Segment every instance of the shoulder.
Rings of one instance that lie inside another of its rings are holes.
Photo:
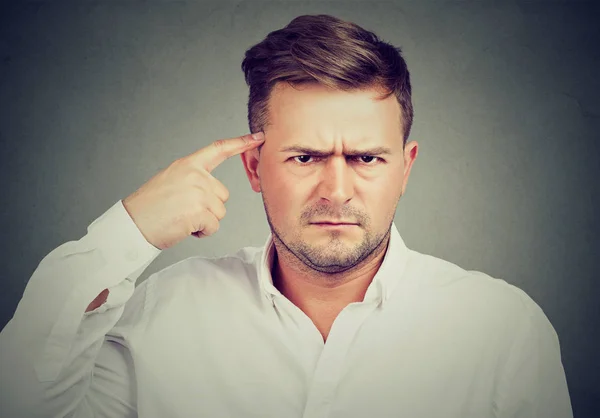
[[[241,269],[245,270],[255,267],[260,260],[262,252],[262,248],[258,247],[244,247],[233,253],[215,257],[192,256],[181,260],[164,268],[156,273],[156,279],[160,280],[164,278],[168,278],[178,280],[189,277],[194,278],[203,278],[207,273],[216,274],[220,273],[228,275]]]
[[[494,277],[484,272],[473,270],[467,270],[451,262],[429,255],[419,253],[411,250],[407,266],[407,272],[415,283],[419,297],[461,313],[465,316],[477,316],[480,320],[495,324],[518,328],[523,323],[546,323],[547,319],[539,305],[525,291],[501,278]]]
[[[192,256],[179,261],[153,274],[148,280],[148,292],[152,292],[156,302],[162,302],[192,294],[201,295],[209,295],[217,292],[221,293],[234,292],[247,292],[257,287],[257,272],[262,253],[262,247],[244,247],[233,253],[217,257]]]
[[[186,258],[168,266],[152,274],[148,278],[137,285],[130,299],[126,302],[122,316],[111,332],[112,336],[125,335],[130,339],[154,332],[162,333],[176,321],[180,321],[182,327],[189,325],[179,319],[185,317],[210,318],[228,311],[233,305],[237,308],[255,303],[259,289],[257,277],[257,268],[261,260],[262,248],[245,247],[232,254],[213,258],[196,256]]]

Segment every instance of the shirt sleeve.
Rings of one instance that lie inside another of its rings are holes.
[[[86,235],[77,241],[69,241],[56,248],[43,258],[28,282],[23,295],[12,318],[0,334],[0,365],[2,384],[0,390],[0,409],[9,416],[58,416],[65,417],[73,415],[79,404],[83,404],[85,394],[90,385],[94,366],[105,337],[122,315],[125,303],[132,297],[137,279],[161,251],[145,240],[120,200],[88,226]],[[105,303],[93,311],[85,313],[87,306],[103,290],[108,288],[110,292]],[[108,345],[103,352],[105,357],[116,354]]]
[[[525,303],[526,313],[517,330],[508,355],[508,359],[503,371],[498,385],[496,398],[494,404],[496,418],[572,418],[573,416],[565,373],[561,359],[560,345],[557,334],[547,317],[539,306],[522,290],[515,288]]]

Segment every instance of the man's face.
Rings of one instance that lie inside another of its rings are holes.
[[[273,91],[269,104],[270,125],[264,130],[266,138],[260,152],[253,150],[242,157],[254,191],[261,191],[269,225],[274,235],[290,252],[311,269],[327,273],[338,273],[353,267],[369,256],[387,237],[394,216],[397,203],[404,190],[410,169],[417,153],[417,144],[411,141],[403,151],[400,107],[394,95],[382,101],[372,99],[380,92],[373,90],[343,92],[329,89],[320,85],[311,85],[294,88],[286,84],[279,84]],[[345,223],[336,226],[323,223]]]

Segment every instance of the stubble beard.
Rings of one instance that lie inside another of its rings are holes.
[[[353,246],[345,243],[340,232],[329,232],[329,243],[322,245],[314,245],[302,239],[300,232],[302,220],[300,220],[296,229],[289,234],[283,234],[273,223],[269,214],[268,205],[263,196],[263,202],[267,219],[273,235],[274,241],[279,244],[296,259],[302,263],[306,268],[326,274],[335,274],[342,273],[355,267],[371,256],[376,249],[380,248],[389,235],[393,217],[387,229],[379,234],[373,234],[370,229],[371,222],[363,216],[359,226],[366,231],[363,241]]]

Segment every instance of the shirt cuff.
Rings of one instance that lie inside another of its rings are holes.
[[[88,226],[88,233],[74,245],[63,256],[77,255],[92,251],[99,257],[99,264],[89,267],[95,270],[82,275],[71,289],[46,342],[36,367],[39,379],[43,381],[55,379],[63,366],[82,320],[89,314],[103,312],[110,308],[123,306],[132,295],[134,283],[145,269],[162,251],[147,242],[120,200]],[[109,304],[98,310],[85,313],[87,306],[102,291],[108,288],[114,290],[110,296]],[[128,286],[124,281],[131,282]]]
[[[125,208],[121,200],[119,200],[109,209],[88,226],[88,233],[83,240],[87,240],[93,247],[101,249],[103,255],[106,260],[115,261],[130,266],[132,272],[136,270],[150,260],[154,258],[162,251],[147,241]]]

